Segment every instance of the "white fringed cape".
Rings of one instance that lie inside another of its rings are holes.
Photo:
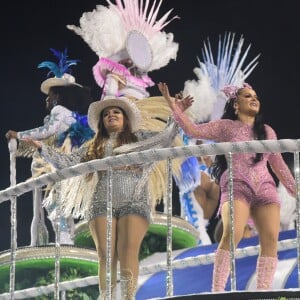
[[[183,146],[182,138],[178,135],[171,137],[174,131],[172,126],[166,127],[168,119],[171,113],[170,109],[163,97],[152,97],[138,100],[133,100],[140,110],[142,115],[142,123],[139,130],[153,131],[159,134],[140,142],[121,146],[115,149],[117,153],[121,153],[146,150],[155,145],[155,147],[178,146]],[[85,212],[89,207],[98,179],[97,171],[87,180],[87,175],[77,176],[64,181],[61,190],[61,206],[63,214],[67,216],[71,214],[76,218],[82,218]],[[166,161],[162,161],[152,164],[146,164],[145,168],[148,170],[143,173],[146,178],[141,178],[141,181],[148,180],[152,212],[154,212],[156,205],[165,199],[167,190],[167,165]],[[172,175],[178,178],[180,178],[181,166],[183,159],[180,158],[172,160]]]

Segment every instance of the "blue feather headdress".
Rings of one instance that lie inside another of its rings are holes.
[[[38,68],[42,68],[46,67],[50,70],[47,75],[48,78],[52,73],[57,78],[62,78],[66,73],[71,75],[72,71],[70,66],[78,65],[76,64],[80,61],[76,59],[68,60],[67,48],[66,48],[62,51],[58,51],[52,48],[50,48],[55,57],[56,56],[58,60],[58,63],[57,63],[50,61],[45,61],[41,62],[38,66]]]
[[[71,67],[78,64],[79,60],[75,59],[68,59],[67,48],[62,51],[58,51],[50,47],[51,52],[58,58],[58,63],[50,61],[44,61],[39,64],[37,68],[47,68],[50,70],[47,75],[48,78],[52,74],[55,76],[44,81],[41,85],[41,91],[47,95],[51,86],[60,86],[72,84],[76,84],[75,79],[71,74],[72,72]]]

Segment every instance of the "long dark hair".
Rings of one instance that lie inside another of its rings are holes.
[[[228,168],[227,163],[225,156],[226,155],[216,155],[214,163],[212,169],[212,175],[216,180],[218,183],[220,180],[221,176],[226,169]],[[252,129],[254,134],[254,137],[259,140],[263,140],[266,139],[266,134],[265,127],[263,122],[263,118],[261,112],[259,112],[255,117],[255,119],[254,124]],[[223,115],[222,115],[221,119],[224,119],[237,120],[237,116],[235,112],[234,104],[236,100],[236,98],[232,98],[227,101],[227,102],[225,106]],[[261,153],[256,153],[256,155],[253,159],[253,163],[257,163],[263,159],[263,154]],[[242,89],[242,88],[238,90],[237,95],[239,95],[239,94]]]
[[[56,104],[59,104],[74,112],[76,112],[82,115],[86,115],[90,104],[93,100],[92,101],[91,91],[89,87],[84,86],[80,86],[73,84],[69,84],[71,85],[63,86],[54,86],[50,88],[53,93],[58,95],[58,103]]]

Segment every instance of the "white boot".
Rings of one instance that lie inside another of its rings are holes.
[[[130,271],[125,272],[123,271],[120,278],[121,288],[121,292],[122,300],[135,300],[136,288],[136,284],[132,274]]]

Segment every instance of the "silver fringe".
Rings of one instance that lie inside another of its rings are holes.
[[[54,203],[57,203],[56,215],[55,216],[55,249],[55,280],[54,287],[55,285],[54,294],[54,299],[59,300],[60,298],[60,291],[59,287],[60,277],[60,230],[60,220],[61,212],[60,201],[59,197],[61,188],[61,183],[62,182],[58,181],[55,186],[55,190],[53,191]]]
[[[231,286],[231,290],[234,291],[236,290],[236,280],[235,261],[235,250],[234,231],[235,233],[234,226],[234,205],[233,184],[233,174],[232,161],[233,163],[232,156],[232,152],[228,152],[228,159],[229,179],[229,195],[230,215],[230,251],[231,265],[230,272]]]
[[[108,169],[107,184],[108,188],[107,189],[107,232],[106,251],[107,255],[106,266],[106,300],[110,300],[111,298],[111,246],[112,226],[112,169],[110,166]]]
[[[167,202],[166,200],[167,206],[167,288],[167,296],[173,296],[173,280],[172,259],[172,162],[170,158],[167,161],[167,193],[166,191],[167,198]]]

